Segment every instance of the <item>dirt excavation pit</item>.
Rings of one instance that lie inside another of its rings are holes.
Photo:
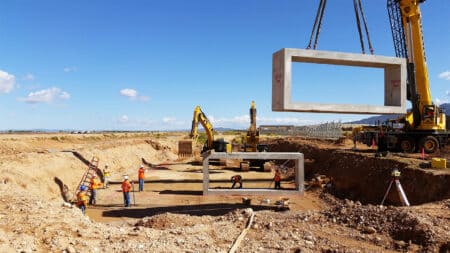
[[[352,151],[352,143],[337,144],[333,142],[295,138],[268,139],[270,150],[276,152],[302,152],[305,157],[306,190],[304,196],[289,196],[289,210],[275,208],[274,202],[287,196],[245,196],[241,195],[203,196],[201,166],[193,164],[189,159],[177,157],[177,141],[184,138],[185,133],[116,133],[84,135],[52,134],[28,135],[0,135],[0,248],[0,252],[228,252],[248,225],[247,233],[238,246],[238,252],[445,252],[449,251],[450,225],[450,204],[448,188],[449,172],[420,168],[422,161],[417,157],[405,158],[394,155],[375,159],[373,150],[360,147],[358,152]],[[100,158],[100,170],[108,162],[113,183],[106,189],[98,189],[97,206],[89,206],[85,217],[78,208],[71,208],[63,204],[64,192],[69,188],[71,198],[93,154]],[[242,173],[245,187],[273,188],[273,172],[251,170],[247,172],[217,166],[212,168],[211,179],[215,180],[213,187],[231,187],[230,176]],[[142,164],[147,168],[144,191],[132,193],[132,208],[125,208],[119,184],[126,173],[136,182],[138,166]],[[402,174],[400,180],[412,206],[400,207],[394,190],[383,207],[379,205],[389,183],[392,168],[399,168]],[[332,177],[332,188],[310,187],[309,181],[317,174]],[[282,188],[292,187],[292,180],[287,169],[283,175]],[[251,199],[250,205],[243,203],[243,196]],[[442,153],[443,157],[448,158],[448,153]],[[235,135],[225,136],[231,140]],[[244,179],[259,179],[252,182]],[[250,217],[255,217],[250,225]]]
[[[274,152],[300,152],[304,154],[305,160],[305,180],[310,180],[316,175],[325,175],[334,179],[330,192],[339,198],[359,201],[364,204],[370,204],[379,205],[392,179],[392,169],[398,169],[401,173],[400,182],[411,205],[417,205],[446,199],[450,198],[450,172],[419,168],[427,161],[411,158],[403,158],[395,154],[390,154],[386,157],[375,157],[375,150],[363,149],[354,151],[350,148],[335,147],[337,145],[327,145],[325,141],[313,142],[299,139],[287,140],[279,140],[271,141],[270,150]],[[401,205],[397,191],[393,185],[385,202],[388,205]]]

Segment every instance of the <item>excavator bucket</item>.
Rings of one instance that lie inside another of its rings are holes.
[[[180,158],[189,157],[193,156],[193,151],[192,144],[193,144],[192,140],[181,140],[183,141],[179,141],[178,146],[178,155]]]

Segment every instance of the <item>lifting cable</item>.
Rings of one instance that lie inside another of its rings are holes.
[[[367,39],[370,52],[373,56],[374,51],[370,38],[367,24],[362,5],[361,0],[355,0],[353,1],[354,5],[354,8],[357,26],[362,52],[364,55],[365,53],[365,49],[362,31],[361,26],[361,19],[363,22],[365,31]]]
[[[363,54],[365,54],[365,48],[364,37],[363,32],[361,26],[361,21],[362,21],[367,39],[369,50],[372,55],[374,54],[374,50],[371,42],[368,28],[361,0],[353,0],[355,14],[357,27],[362,51]],[[327,0],[320,0],[311,34],[310,39],[308,45],[305,49],[317,49],[318,39],[320,34],[322,22],[326,6]],[[312,46],[313,41],[314,41],[314,45]]]
[[[311,49],[311,45],[314,37],[314,44],[313,49],[316,49],[321,28],[322,22],[323,17],[327,0],[320,0],[320,2],[317,11],[315,20],[311,34],[310,38],[309,43],[306,49]]]

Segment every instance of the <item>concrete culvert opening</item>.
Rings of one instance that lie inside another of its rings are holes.
[[[364,152],[355,152],[349,149],[340,149],[324,147],[312,144],[309,142],[294,140],[278,139],[271,142],[270,146],[270,150],[274,152],[300,152],[304,154],[305,160],[305,181],[309,180],[318,174],[326,175],[333,179],[333,187],[330,189],[332,194],[342,199],[348,199],[360,202],[364,204],[371,204],[378,205],[380,204],[392,178],[391,173],[393,169],[398,169],[401,173],[400,181],[403,188],[411,205],[416,205],[450,198],[450,188],[447,186],[450,181],[450,173],[441,173],[431,170],[420,169],[418,165],[422,162],[417,159],[402,159],[399,157],[378,158],[374,156],[374,151],[367,150]],[[385,201],[385,205],[401,205],[400,199],[395,187],[392,187]]]

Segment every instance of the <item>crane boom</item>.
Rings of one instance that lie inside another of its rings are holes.
[[[417,84],[417,91],[420,95],[419,102],[420,107],[427,105],[431,105],[432,101],[429,82],[425,53],[421,20],[421,14],[419,4],[425,1],[421,0],[408,1],[401,0],[399,3],[399,7],[402,14],[402,21],[405,33],[405,41],[407,48],[407,57],[408,63],[414,64],[415,79]]]
[[[430,87],[423,37],[420,4],[426,0],[388,0],[387,4],[396,54],[399,57],[407,58],[408,66],[407,70],[408,76],[408,99],[412,104],[412,111],[406,114],[404,120],[408,128],[419,130],[445,130],[445,114],[441,112],[437,106],[433,104]]]

